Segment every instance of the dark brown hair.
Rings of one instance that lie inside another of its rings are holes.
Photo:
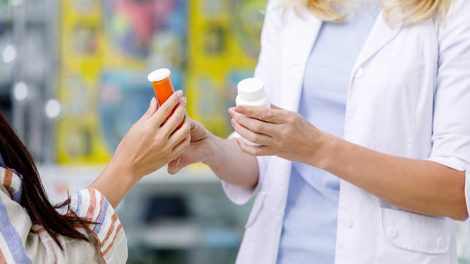
[[[40,179],[39,173],[31,155],[16,134],[2,113],[0,113],[0,152],[8,169],[12,169],[17,172],[22,179],[22,191],[20,204],[25,208],[31,219],[33,224],[42,225],[62,250],[63,248],[58,239],[59,235],[79,240],[90,241],[87,237],[78,231],[76,227],[87,227],[91,222],[82,219],[70,212],[65,215],[59,214],[56,209],[70,205],[70,199],[57,206],[53,206],[49,200]]]

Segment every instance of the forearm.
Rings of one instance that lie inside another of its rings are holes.
[[[310,164],[324,169],[394,205],[406,210],[427,215],[449,217],[460,220],[468,218],[465,197],[465,177],[464,172],[460,172],[431,161],[406,159],[379,153],[332,136],[328,136],[328,140],[311,157]]]
[[[209,143],[213,153],[208,159],[204,161],[220,179],[229,183],[248,189],[254,189],[257,185],[259,176],[258,163],[255,156],[244,153],[234,140],[230,140],[222,139],[210,134]]]
[[[111,205],[115,208],[118,206],[121,201],[130,190],[138,181],[137,177],[131,173],[124,169],[116,168],[111,162],[100,175],[94,181],[89,187],[96,189],[102,193],[108,200]]]

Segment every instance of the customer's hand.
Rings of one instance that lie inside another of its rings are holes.
[[[168,172],[171,174],[175,174],[180,170],[188,165],[199,162],[204,162],[213,155],[214,151],[212,144],[210,144],[209,138],[213,136],[203,125],[191,119],[191,142],[188,148],[176,159],[172,161],[168,164]]]
[[[122,169],[127,171],[139,178],[159,169],[178,156],[189,146],[190,140],[190,132],[191,124],[189,119],[186,119],[186,99],[182,97],[181,93],[177,92],[164,104],[156,111],[156,101],[153,99],[147,112],[132,126],[119,145],[111,162]],[[177,127],[182,124],[180,128]]]
[[[186,118],[186,100],[179,91],[172,95],[157,111],[157,104],[154,97],[151,102],[148,110],[130,129],[120,143],[111,161],[99,177],[89,186],[98,190],[105,195],[113,207],[117,206],[122,199],[132,187],[144,176],[159,169],[172,160],[176,158],[189,146],[190,140],[190,132],[191,124],[189,118]]]
[[[327,137],[324,133],[309,123],[301,116],[297,113],[285,110],[275,106],[271,108],[246,106],[237,106],[239,107],[229,109],[229,113],[232,117],[232,125],[236,132],[245,138],[261,146],[252,146],[244,143],[240,140],[238,141],[240,146],[243,151],[249,154],[259,156],[276,156],[293,161],[308,162],[315,156],[323,141]]]

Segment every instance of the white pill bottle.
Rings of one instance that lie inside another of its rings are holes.
[[[271,106],[264,84],[260,79],[254,78],[247,78],[238,83],[237,88],[238,94],[236,98],[236,106],[245,105],[250,106],[265,107],[270,108]],[[241,138],[243,141],[245,143],[252,146],[260,146],[252,142],[247,139],[243,138],[242,136],[235,132],[232,136],[234,138]]]

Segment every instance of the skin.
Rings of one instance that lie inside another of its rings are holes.
[[[111,161],[101,174],[91,185],[90,187],[98,190],[107,198],[112,206],[116,207],[133,186],[143,177],[159,169],[171,161],[175,159],[189,147],[191,123],[189,118],[186,118],[186,98],[183,97],[181,92],[174,93],[157,111],[157,104],[155,98],[153,98],[147,111],[130,129],[119,144]],[[182,124],[180,128],[177,127]]]
[[[465,173],[431,161],[409,159],[383,154],[348,142],[319,130],[296,113],[274,106],[270,109],[261,107],[239,106],[228,110],[232,118],[232,126],[238,134],[261,146],[250,146],[241,141],[225,140],[218,138],[211,134],[201,125],[192,120],[191,134],[195,136],[188,150],[182,154],[180,161],[170,163],[169,172],[174,173],[188,164],[201,161],[207,164],[223,180],[250,190],[255,188],[259,177],[256,156],[276,156],[293,161],[300,162],[323,169],[375,195],[383,200],[404,210],[420,214],[439,217],[448,217],[458,220],[464,220],[468,218],[465,195]]]

